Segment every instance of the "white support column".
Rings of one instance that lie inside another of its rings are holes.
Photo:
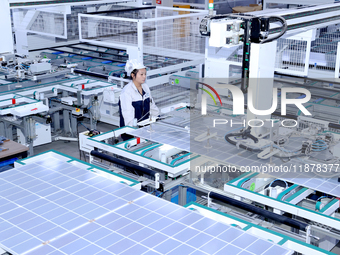
[[[138,43],[138,60],[142,62],[143,62],[143,21],[139,20],[138,19],[137,26],[137,33],[138,39],[137,37]]]
[[[28,41],[27,32],[26,30],[18,30],[15,32],[16,40],[16,49],[18,54],[23,55],[29,55],[28,45]]]
[[[16,49],[18,54],[23,55],[29,55],[28,46],[28,40],[27,31],[30,27],[38,15],[39,15],[39,11],[33,10],[28,10],[28,12],[24,15],[23,16],[23,12],[21,12],[17,10],[13,10],[13,19],[15,32],[16,40]]]
[[[266,0],[262,0],[262,2],[263,10],[267,9],[267,1]]]
[[[1,38],[0,49],[0,53],[10,52],[13,53],[14,49],[13,43],[12,28],[11,20],[9,3],[8,0],[1,0],[0,3],[0,11],[1,23],[0,30]]]
[[[309,63],[311,51],[311,38],[307,38],[307,46],[306,50],[305,63],[304,73],[307,77],[308,74],[309,68]]]
[[[80,43],[82,40],[82,26],[81,19],[81,15],[78,15],[78,24],[79,38]]]
[[[338,42],[337,47],[336,63],[335,64],[335,78],[338,79],[339,79],[339,75],[340,61],[340,42]]]
[[[248,92],[251,88],[252,92],[252,100],[254,108],[258,110],[267,110],[271,108],[273,99],[273,80],[274,76],[275,64],[277,42],[275,41],[269,43],[261,44],[251,43],[250,60],[250,75]],[[270,118],[270,115],[262,116],[256,115],[249,111],[249,106],[248,104],[247,117],[247,121],[254,119],[259,119],[264,120]],[[257,135],[263,131],[258,128],[252,128],[252,135]],[[252,125],[256,125],[253,122]]]
[[[160,26],[159,27],[158,22],[155,22],[155,28],[156,26],[155,35],[155,47],[159,47],[158,42],[159,31],[158,33]],[[158,18],[158,11],[156,7],[155,12],[155,18]]]
[[[13,19],[13,23],[16,41],[16,50],[18,54],[23,55],[28,55],[28,43],[27,34],[26,30],[21,29],[21,24],[24,18],[24,13],[18,9],[13,9],[12,11]]]

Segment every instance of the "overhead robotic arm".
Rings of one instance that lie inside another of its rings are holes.
[[[339,23],[340,15],[340,3],[321,5],[298,9],[274,10],[275,16],[269,15],[262,10],[253,14],[255,15],[245,14],[208,15],[200,22],[200,31],[201,35],[209,37],[209,46],[219,48],[243,45],[242,68],[242,76],[241,89],[243,93],[247,93],[250,89],[252,92],[252,100],[254,108],[258,110],[266,110],[271,108],[273,100],[272,94],[273,88],[273,80],[275,69],[277,49],[276,43],[278,38],[285,36],[292,36],[313,29]],[[258,115],[251,112],[248,107],[247,114],[247,121],[254,119],[260,119],[264,121],[270,119],[271,115]],[[255,128],[259,130],[257,132],[253,127],[252,135],[259,137],[268,132],[263,128]]]
[[[279,16],[258,16],[246,14],[229,14],[223,15],[208,16],[201,20],[200,31],[201,35],[209,37],[209,46],[218,47],[230,47],[243,44],[242,77],[242,81],[241,90],[245,93],[247,92],[249,84],[249,79],[250,53],[251,43],[257,43],[262,44],[274,41],[282,36],[287,30],[287,23],[285,19]],[[276,24],[275,29],[280,33],[277,33],[273,36],[269,36],[271,24],[273,25],[278,22],[282,23],[279,28]]]
[[[209,37],[209,45],[216,47],[229,47],[244,44],[243,51],[242,76],[243,80],[242,85],[242,91],[246,92],[248,88],[249,69],[250,65],[250,49],[252,43],[261,44],[265,44],[276,40],[285,34],[290,36],[313,29],[339,23],[340,15],[340,3],[329,4],[321,5],[298,9],[274,10],[275,16],[268,16],[266,13],[256,12],[256,15],[242,14],[208,15],[202,20],[200,26],[200,31],[201,35]],[[255,78],[260,78],[256,76]]]

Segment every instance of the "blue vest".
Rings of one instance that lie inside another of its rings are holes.
[[[135,101],[132,102],[132,106],[130,107],[133,107],[135,111],[135,115],[134,118],[136,118],[138,123],[139,122],[142,121],[148,118],[149,118],[150,114],[150,97],[149,97],[144,100],[142,100],[142,94],[141,96],[141,100]],[[121,109],[121,104],[119,99],[119,104],[120,122],[120,127],[124,127],[125,125],[125,124]],[[145,91],[143,89],[143,96],[145,95]]]

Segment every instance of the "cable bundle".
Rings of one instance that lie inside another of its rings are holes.
[[[316,142],[312,144],[312,151],[323,151],[327,149],[328,148],[328,144],[325,141],[321,140],[316,140]]]

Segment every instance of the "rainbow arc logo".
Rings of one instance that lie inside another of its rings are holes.
[[[211,90],[215,94],[219,101],[222,107],[222,102],[220,97],[216,90],[211,86],[205,83],[199,82],[197,83],[199,84],[203,84],[201,85],[205,86]],[[207,104],[205,103],[207,102],[206,95],[204,94],[202,94],[202,114],[205,115],[207,110],[206,107]],[[217,103],[212,93],[206,89],[204,88],[198,88],[200,89],[207,93],[213,100],[216,106],[217,106]]]
[[[222,107],[222,102],[220,97],[216,90],[211,86],[205,83],[199,82],[198,83],[203,85],[204,86],[205,86],[215,93],[215,94],[219,100],[219,101]],[[207,93],[213,100],[216,106],[217,106],[217,103],[214,97],[211,92],[206,89],[202,88],[198,88],[200,89]]]

